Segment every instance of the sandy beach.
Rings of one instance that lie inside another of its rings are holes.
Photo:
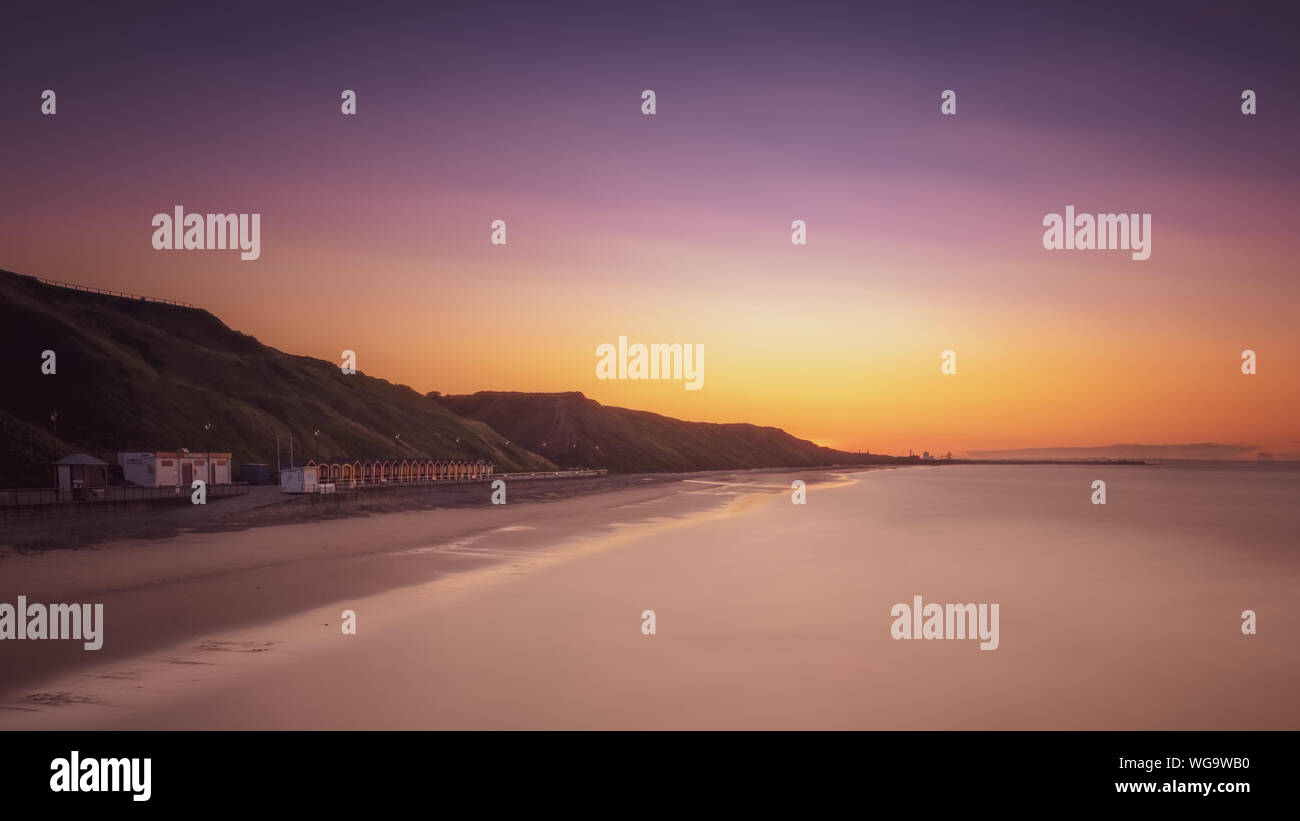
[[[105,604],[105,642],[95,653],[72,641],[6,641],[0,683],[0,729],[637,728],[879,728],[1300,729],[1300,665],[1291,636],[1300,624],[1294,597],[1300,566],[1294,551],[1296,472],[1230,477],[1242,495],[1223,498],[1221,476],[1143,467],[1107,467],[1112,499],[1104,508],[1086,503],[1092,467],[951,466],[844,472],[747,472],[682,478],[544,502],[461,509],[418,510],[104,544],[96,550],[13,553],[0,558],[1,597]],[[915,595],[937,602],[997,602],[1001,609],[1001,645],[989,653],[968,641],[897,641],[890,634],[890,607]],[[1249,607],[1260,613],[1259,635],[1241,635],[1239,613]],[[808,481],[807,505],[791,505],[790,481]],[[341,634],[340,613],[356,612],[357,635]],[[641,613],[656,612],[656,635],[643,635]]]

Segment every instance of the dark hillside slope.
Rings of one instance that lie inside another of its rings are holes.
[[[275,464],[277,435],[287,464],[289,434],[293,434],[298,461],[310,458],[363,458],[404,456],[484,458],[508,470],[554,469],[549,462],[506,440],[483,423],[461,417],[407,387],[364,375],[343,375],[336,363],[283,353],[233,330],[207,311],[49,286],[27,277],[0,271],[0,341],[11,362],[0,399],[0,486],[44,486],[52,483],[51,460],[81,450],[113,463],[117,450],[193,450],[232,451],[235,464],[254,461]],[[57,374],[41,374],[41,353],[48,348],[57,354]],[[57,411],[57,444],[51,445],[50,411]]]
[[[865,455],[834,450],[795,437],[779,428],[740,423],[724,424],[683,421],[658,414],[603,405],[576,392],[542,394],[507,392],[481,392],[469,395],[430,396],[457,414],[483,421],[505,437],[562,466],[604,467],[617,472],[681,471],[775,467],[796,467],[897,462],[894,457]]]

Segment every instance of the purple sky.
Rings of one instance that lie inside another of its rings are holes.
[[[1294,327],[1299,115],[1296,33],[1283,4],[797,4],[668,2],[564,4],[219,4],[188,18],[173,4],[42,4],[7,12],[0,94],[0,268],[194,302],[278,348],[335,360],[343,347],[359,350],[363,370],[426,389],[584,390],[602,401],[701,419],[773,423],[835,445],[953,450],[1144,441],[1257,441],[1277,450],[1300,449],[1293,425],[1234,430],[1239,410],[1196,375],[1221,351],[1266,344],[1275,364],[1300,351]],[[1031,394],[1037,382],[1005,363],[1048,332],[1053,350],[1145,351],[1186,365],[1160,374],[1183,405],[1219,404],[1173,431],[1166,412],[1136,383],[1129,393],[1106,377],[1109,364],[1085,363],[1019,422],[981,397]],[[627,334],[709,344],[713,369],[707,391],[593,382],[593,347]],[[1151,211],[1157,228],[1154,258],[1136,268],[1106,256],[1050,256],[1040,246],[1042,216],[1071,204],[1083,211]],[[163,254],[149,247],[149,217],[181,204],[196,210],[263,213],[263,258],[254,264],[211,254]],[[940,388],[909,382],[912,365],[957,344],[990,365],[982,388],[946,403],[955,417],[916,413]],[[1078,382],[1116,392],[1105,425],[1090,426],[1055,404]],[[486,312],[506,331],[487,342],[450,341],[430,328],[471,329]],[[1272,417],[1294,408],[1295,388],[1278,386],[1263,405]],[[508,218],[511,244],[492,256],[486,225]],[[810,246],[790,258],[791,219],[808,221]],[[339,115],[339,91],[358,91],[358,117]],[[939,93],[958,91],[958,116],[939,116]],[[1257,117],[1239,114],[1241,89],[1259,93]],[[39,93],[58,91],[57,117],[40,116]],[[640,116],[640,91],[658,92],[658,114]],[[827,384],[850,373],[860,396]]]

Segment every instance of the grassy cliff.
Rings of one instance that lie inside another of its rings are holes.
[[[277,435],[287,463],[288,437],[293,434],[297,459],[328,457],[362,458],[404,456],[485,458],[508,470],[553,469],[548,461],[505,439],[484,423],[462,417],[408,387],[361,374],[343,375],[336,363],[283,353],[229,328],[207,311],[54,287],[8,272],[0,272],[0,341],[11,362],[0,402],[0,486],[44,486],[52,483],[52,459],[79,450],[114,463],[117,450],[193,450],[232,451],[235,464],[254,461],[275,464]],[[57,355],[57,374],[41,374],[41,354],[48,349]],[[51,445],[50,411],[57,411],[57,443]]]
[[[894,463],[894,457],[862,455],[829,449],[795,437],[779,428],[740,423],[726,424],[683,421],[658,414],[603,405],[576,392],[550,393],[481,392],[470,395],[437,396],[433,398],[458,414],[485,422],[505,437],[562,466],[604,467],[617,472],[680,471],[774,467],[801,467],[843,464]]]

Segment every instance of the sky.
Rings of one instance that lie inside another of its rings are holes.
[[[1297,30],[1281,5],[1140,4],[735,4],[670,1],[652,4],[221,4],[184,19],[173,5],[46,4],[9,13],[0,88],[0,269],[194,303],[277,349],[336,361],[350,348],[361,371],[425,391],[581,391],[597,401],[694,420],[774,425],[831,447],[897,454],[1217,442],[1237,454],[1300,455],[1300,285],[1296,262],[1300,193]],[[237,252],[154,250],[152,217],[180,205],[189,212],[261,213],[261,258],[242,262]],[[1081,213],[1151,213],[1152,257],[1139,262],[1123,251],[1044,250],[1043,217],[1072,205]],[[596,348],[626,335],[630,342],[704,345],[704,388],[688,392],[681,381],[598,380]],[[342,89],[357,91],[357,115],[340,113]],[[1256,91],[1258,114],[1241,114],[1242,90]],[[1258,373],[1241,374],[1242,350],[1256,351]],[[807,223],[807,245],[791,244],[792,221]],[[56,114],[41,114],[42,90],[57,92]],[[492,245],[490,225],[505,220],[507,244]],[[939,111],[945,89],[956,91],[956,115]],[[656,113],[641,114],[643,90],[656,91]],[[940,373],[942,352],[956,353],[956,374]]]

